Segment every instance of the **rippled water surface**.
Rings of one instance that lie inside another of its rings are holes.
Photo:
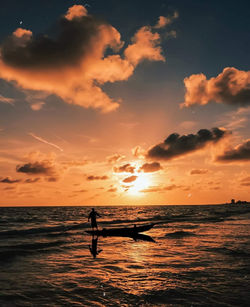
[[[217,206],[101,207],[95,209],[103,216],[98,220],[100,228],[125,227],[142,224],[156,223],[154,227],[145,234],[150,236],[155,242],[125,237],[92,237],[85,232],[89,227],[87,218],[91,208],[85,207],[0,208],[0,306],[192,306],[250,306],[250,205],[233,206],[222,205]],[[96,243],[98,253],[94,259],[91,250]]]

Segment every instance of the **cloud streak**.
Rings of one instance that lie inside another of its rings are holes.
[[[190,175],[202,175],[208,173],[208,169],[193,169],[190,171]]]
[[[5,97],[4,96],[0,94],[0,102],[1,102],[13,105],[14,103],[14,99]]]
[[[90,175],[89,177],[88,175],[86,179],[89,181],[98,180],[105,180],[109,179],[109,177],[105,175],[103,176],[98,176]]]
[[[63,152],[63,149],[57,145],[53,143],[49,142],[46,140],[38,136],[33,133],[29,132],[31,133],[28,133],[28,134],[37,140],[48,145],[52,146],[62,152]]]
[[[4,178],[0,178],[0,183],[4,183],[11,184],[21,182],[21,179],[13,179],[10,177],[6,177]]]
[[[180,188],[184,188],[186,189],[188,188],[183,186],[172,184],[171,185],[161,186],[152,186],[148,188],[141,190],[140,191],[140,192],[145,193],[152,193],[161,192],[172,191]]]

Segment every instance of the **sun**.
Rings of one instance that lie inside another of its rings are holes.
[[[138,196],[142,194],[141,191],[149,187],[152,183],[152,179],[151,179],[149,174],[142,173],[138,173],[137,176],[138,176],[136,180],[132,183],[128,190],[128,194],[135,196],[136,195]]]

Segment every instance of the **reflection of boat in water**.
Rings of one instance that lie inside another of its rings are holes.
[[[132,238],[136,241],[139,240],[151,242],[155,242],[155,241],[151,236],[142,234],[137,234],[133,236],[130,237]]]
[[[140,233],[151,229],[155,224],[149,224],[147,225],[138,226],[134,225],[134,227],[114,228],[105,229],[99,230],[86,231],[86,233],[92,235],[92,243],[91,247],[89,244],[89,248],[91,255],[92,253],[93,258],[97,258],[95,257],[103,250],[98,250],[97,245],[99,236],[106,237],[127,237],[131,238],[136,241],[139,240],[151,242],[155,242],[155,240],[151,237],[148,235],[142,234]]]
[[[97,236],[98,239],[98,236],[109,237],[128,237],[134,239],[136,241],[140,240],[142,241],[155,242],[155,241],[151,236],[143,234],[137,233],[133,233],[135,234],[113,234],[105,235],[101,234]],[[96,238],[95,240],[97,240]]]
[[[138,236],[139,234],[139,233],[147,231],[151,229],[155,224],[150,224],[146,225],[138,226],[134,225],[134,227],[115,228],[113,228],[98,230],[86,231],[88,234],[106,237],[107,236],[122,236],[131,237]]]

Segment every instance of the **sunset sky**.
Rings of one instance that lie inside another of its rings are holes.
[[[156,0],[150,1],[88,0],[84,1],[56,0],[44,1],[10,0],[1,3],[0,20],[0,206],[43,205],[117,205],[196,204],[212,204],[229,202],[232,198],[250,201],[250,42],[249,1]]]

